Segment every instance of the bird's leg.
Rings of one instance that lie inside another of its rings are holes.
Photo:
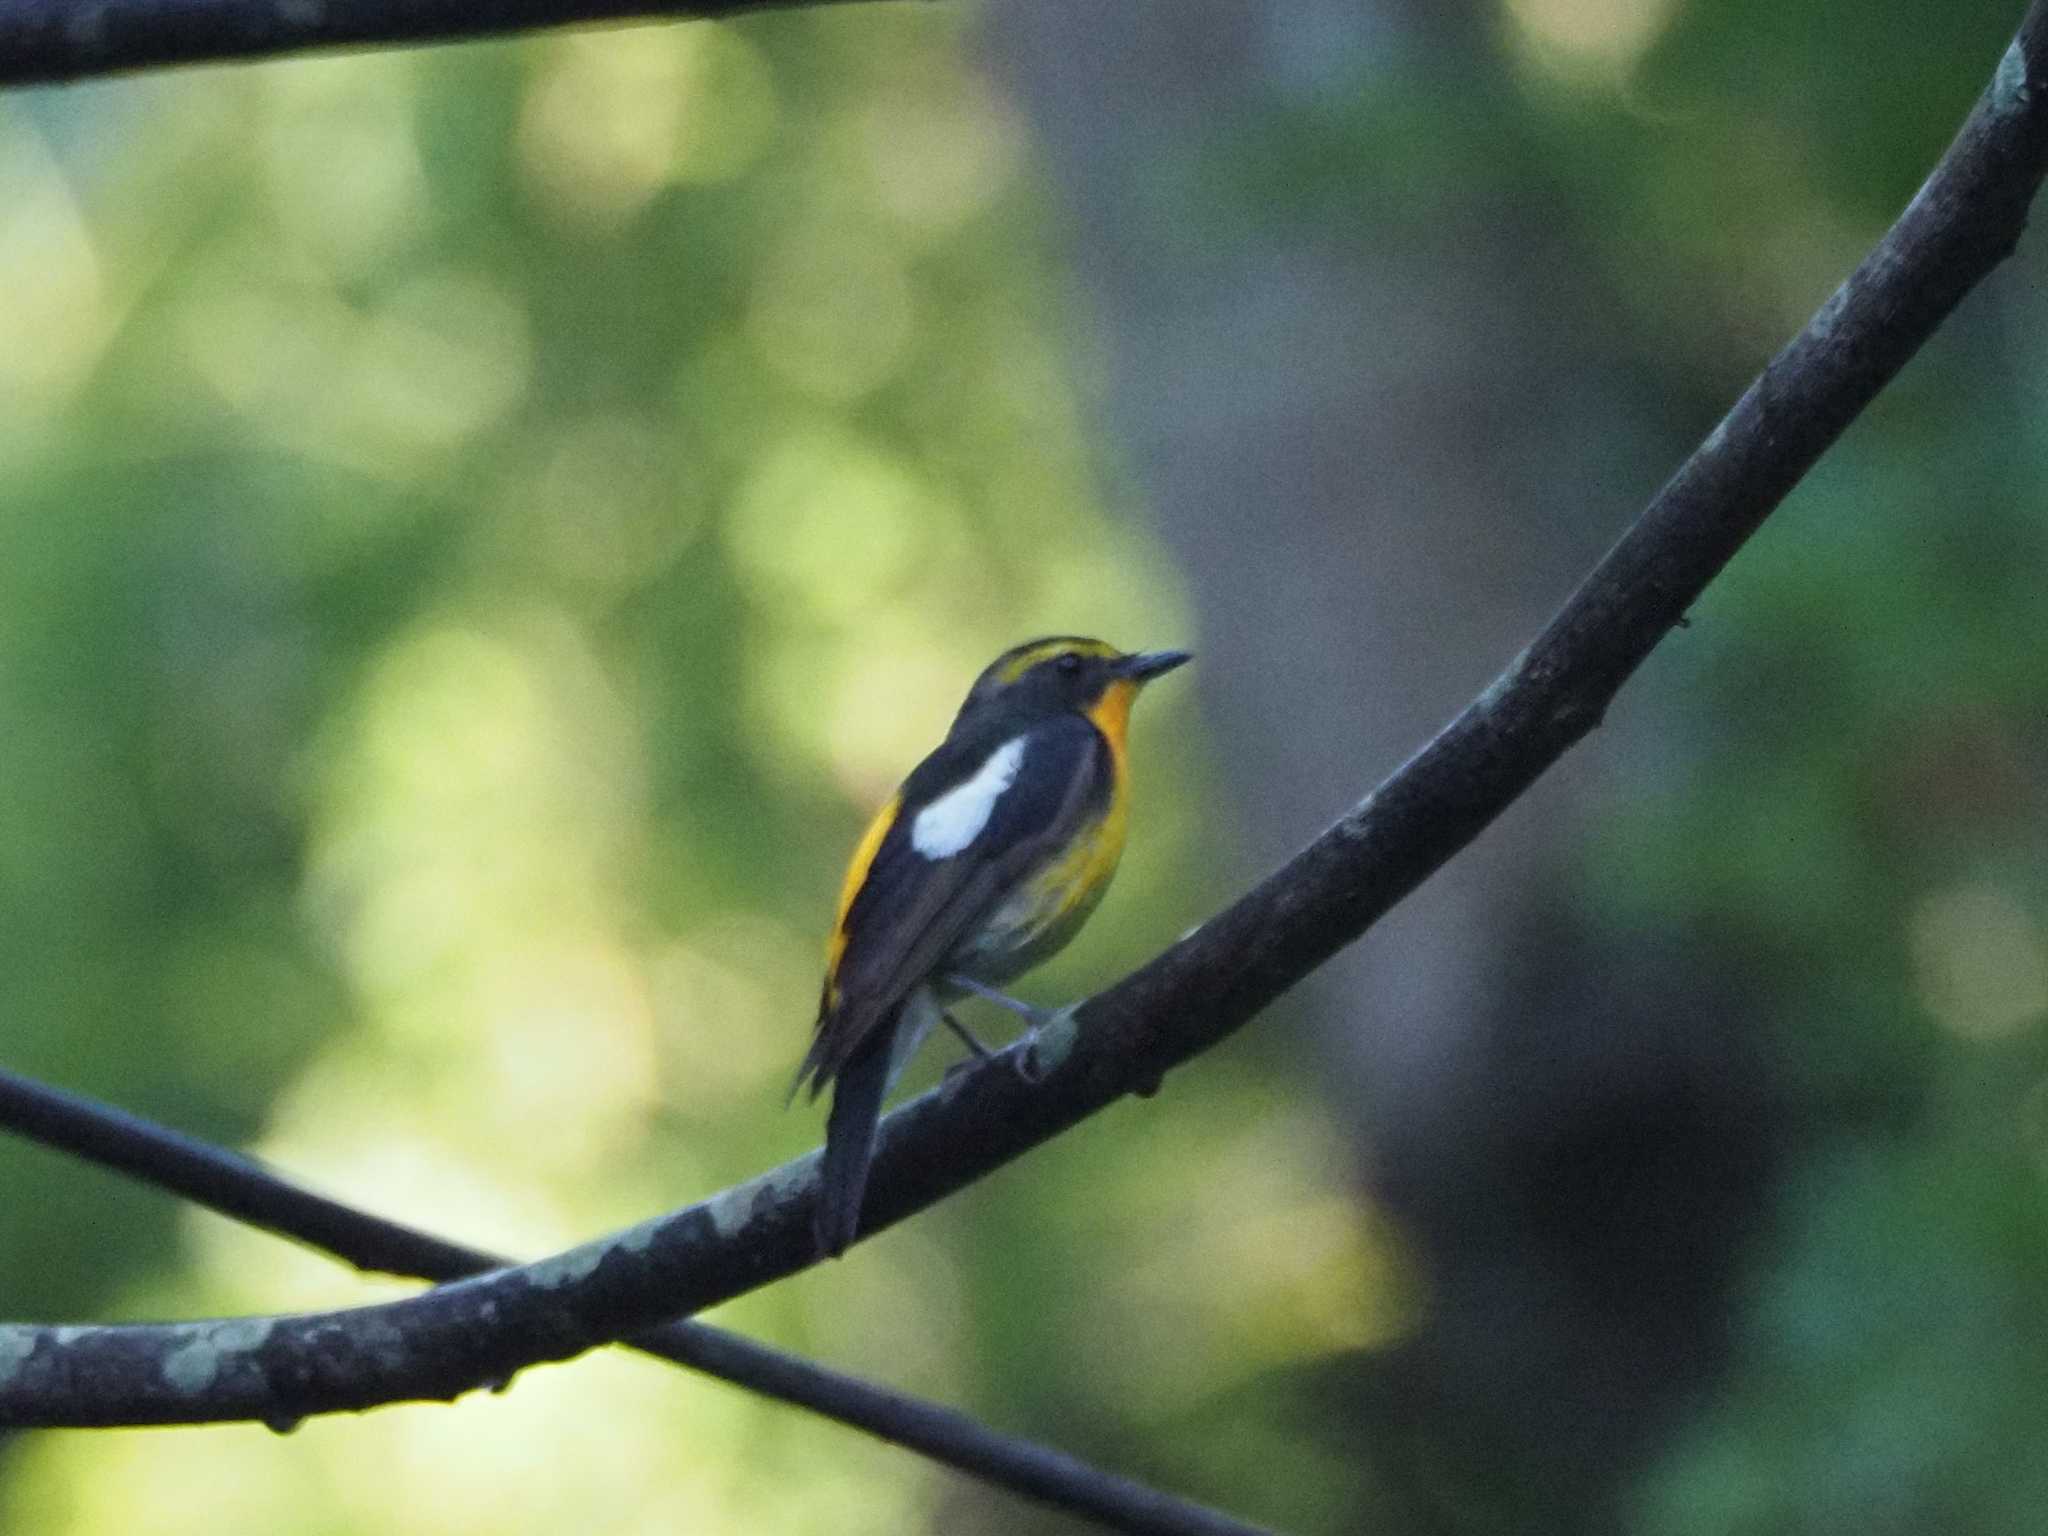
[[[1054,1011],[1040,1008],[1013,997],[964,974],[954,973],[946,978],[948,984],[962,989],[999,1006],[1023,1019],[1030,1028],[1036,1031],[1053,1017]]]
[[[955,973],[946,978],[948,983],[1014,1013],[1025,1021],[1024,1049],[1016,1058],[1018,1073],[1030,1082],[1037,1082],[1040,1076],[1035,1067],[1034,1049],[1038,1032],[1056,1016],[1053,1010],[1040,1009],[963,974]]]
[[[949,1029],[958,1037],[971,1053],[969,1058],[955,1061],[946,1068],[942,1081],[942,1089],[949,1094],[960,1077],[983,1061],[990,1060],[995,1053],[962,1024],[949,1010],[941,1010],[940,1017]]]
[[[986,1060],[992,1057],[994,1052],[970,1031],[948,1010],[942,1010],[941,1017],[946,1025],[977,1059]]]

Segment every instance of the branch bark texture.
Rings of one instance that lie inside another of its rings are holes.
[[[802,5],[836,4],[847,0],[0,0],[0,86],[48,84],[178,65],[256,60],[317,50],[475,40],[524,31],[585,23],[725,18]]]
[[[1260,1528],[1101,1469],[1049,1447],[994,1432],[965,1414],[838,1372],[701,1322],[678,1320],[627,1340],[634,1348],[860,1429],[992,1484],[1133,1536],[1271,1536]],[[435,1281],[453,1280],[503,1266],[508,1261],[317,1195],[253,1160],[104,1104],[0,1070],[0,1126],[22,1137],[119,1172],[271,1233],[307,1243],[362,1270]]]
[[[1756,381],[1519,658],[1423,750],[1279,871],[1131,976],[1068,1013],[1040,1044],[1044,1081],[1027,1086],[1004,1056],[895,1112],[885,1124],[868,1205],[873,1227],[893,1223],[967,1184],[1216,1044],[1353,938],[1465,845],[1597,722],[1625,680],[1824,451],[1982,277],[2013,250],[2048,163],[2048,0],[2035,0],[1993,80],[1929,180],[1881,243]],[[258,1419],[274,1422],[410,1398],[446,1398],[709,1306],[809,1265],[815,1153],[695,1205],[534,1265],[493,1272],[395,1303],[346,1312],[157,1325],[0,1328],[0,1423],[15,1425],[149,1423]]]

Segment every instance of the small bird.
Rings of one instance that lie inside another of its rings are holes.
[[[1129,814],[1126,737],[1130,708],[1143,685],[1191,659],[1180,650],[1126,654],[1099,640],[1054,636],[1017,645],[979,675],[942,743],[916,767],[867,828],[852,857],[827,945],[825,977],[814,1039],[791,1088],[791,1097],[808,1082],[810,1100],[833,1084],[814,1233],[823,1255],[837,1257],[855,1237],[883,1097],[935,1023],[945,1022],[977,1056],[989,1053],[947,1010],[961,995],[974,994],[1020,1014],[1034,1032],[1046,1016],[996,989],[1063,948],[1100,901],[1120,860]]]

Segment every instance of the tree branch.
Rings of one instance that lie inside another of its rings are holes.
[[[901,1108],[887,1119],[868,1202],[872,1228],[895,1222],[976,1179],[1216,1044],[1374,921],[1474,837],[1598,721],[1623,682],[1820,455],[1978,281],[2013,249],[2048,161],[2048,0],[2035,0],[1997,74],[1929,180],[1878,247],[1769,366],[1520,657],[1420,753],[1274,875],[1122,982],[1066,1013],[1042,1043],[1043,1081],[1032,1087],[1013,1070],[1014,1049]],[[816,1153],[687,1208],[524,1268],[499,1270],[394,1303],[336,1313],[155,1325],[0,1328],[0,1423],[23,1425],[279,1420],[412,1398],[445,1398],[734,1297],[814,1263],[810,1228]]]
[[[1269,1536],[1258,1528],[1107,1472],[1061,1452],[992,1431],[963,1414],[817,1365],[707,1324],[684,1321],[649,1330],[626,1342],[643,1351],[868,1432],[1010,1491],[1136,1536]],[[504,1260],[342,1204],[296,1185],[255,1160],[182,1134],[109,1105],[0,1070],[0,1128],[150,1184],[271,1233],[310,1244],[361,1269],[439,1282],[502,1267]]]
[[[475,40],[534,29],[603,22],[725,18],[801,6],[848,3],[843,0],[0,0],[0,87],[47,84],[169,66],[255,60],[315,50]]]

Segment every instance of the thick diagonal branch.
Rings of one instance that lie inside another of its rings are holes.
[[[840,1373],[703,1323],[682,1320],[627,1340],[633,1347],[891,1441],[982,1480],[1134,1536],[1267,1536],[1258,1527],[1112,1474],[1052,1448],[997,1433],[959,1412]],[[147,1183],[269,1232],[312,1245],[362,1270],[436,1281],[456,1279],[502,1266],[505,1260],[354,1208],[305,1189],[252,1160],[102,1103],[0,1070],[0,1129]]]
[[[1002,1056],[888,1117],[867,1208],[876,1226],[893,1222],[968,1184],[1217,1043],[1367,927],[1474,837],[1598,721],[1615,692],[1806,471],[1980,279],[2012,251],[2048,162],[2048,0],[2036,0],[1995,77],[1932,176],[1878,247],[1759,378],[1519,658],[1420,753],[1274,875],[1124,981],[1087,1002],[1044,1042],[1044,1080],[1028,1086]],[[89,1424],[285,1418],[414,1398],[449,1397],[543,1360],[564,1358],[779,1279],[811,1263],[815,1155],[674,1213],[535,1265],[493,1272],[389,1305],[308,1316],[96,1328],[0,1327],[0,1423]]]

